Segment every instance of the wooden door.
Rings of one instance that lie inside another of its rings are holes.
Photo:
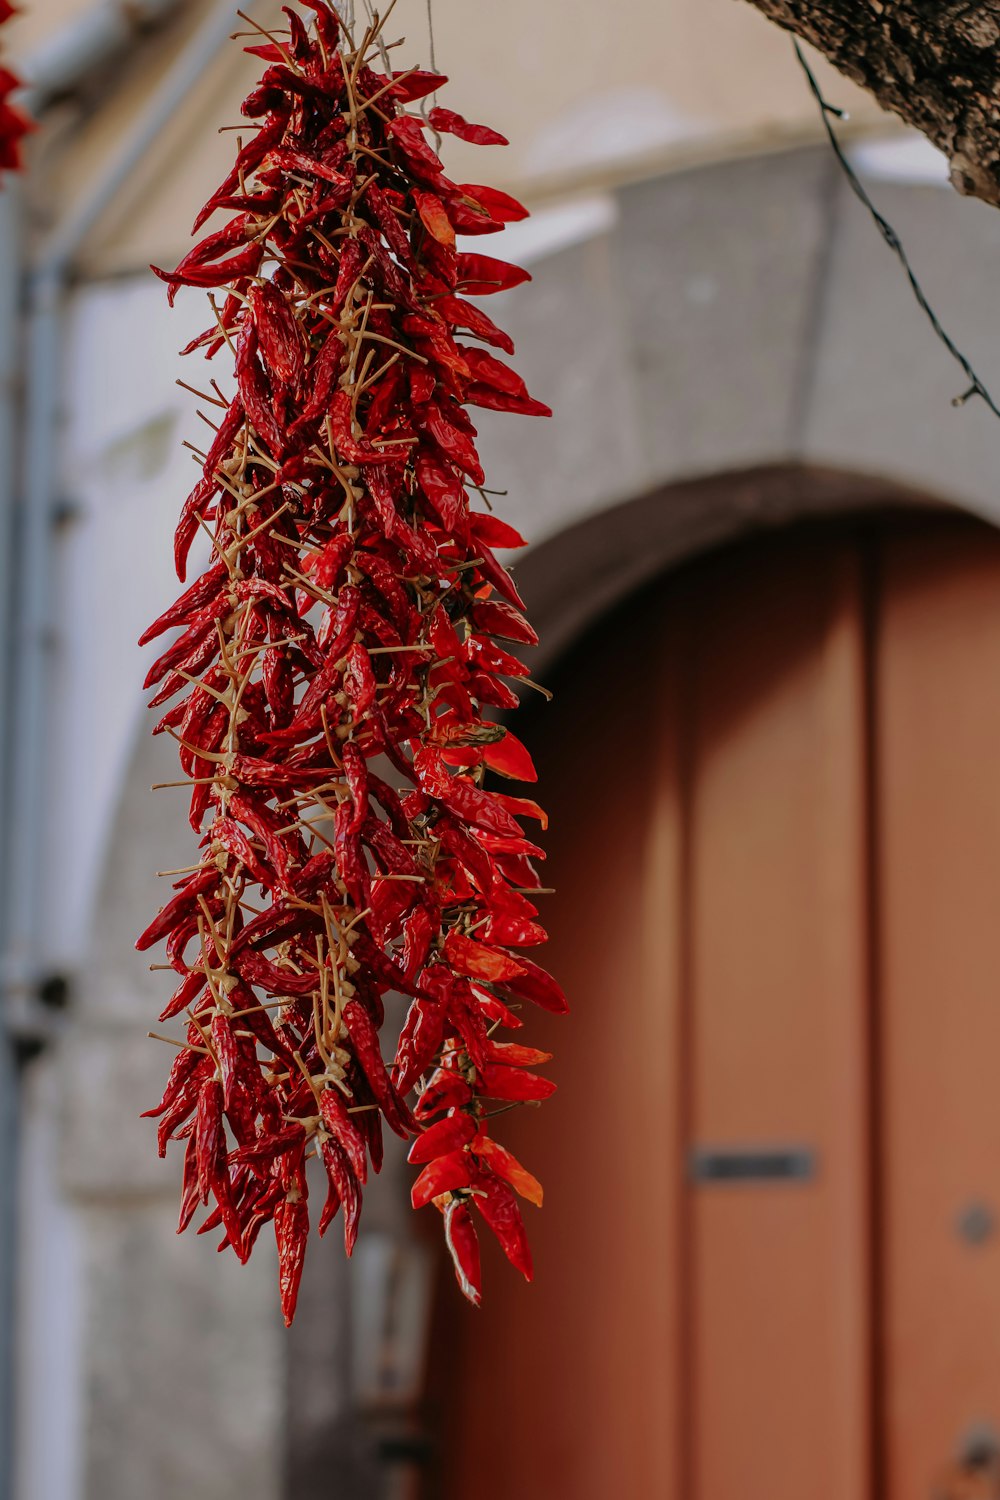
[[[687,1472],[675,1491],[679,1500],[843,1500],[866,1495],[868,1395],[868,1210],[864,694],[860,563],[853,547],[819,538],[774,547],[751,561],[738,553],[687,581],[689,701],[683,714],[691,765],[685,794],[688,856],[685,901],[689,956],[684,990],[688,1023],[679,1069],[688,1089],[687,1296],[689,1323],[683,1359],[689,1399]],[[721,1152],[721,1166],[751,1175],[716,1179],[697,1170],[706,1152]],[[798,1164],[802,1176],[769,1176]]]
[[[893,1500],[928,1494],[928,1475],[938,1475],[962,1448],[1000,1446],[1000,789],[1000,544],[991,530],[955,523],[896,538],[885,550],[876,673],[879,834],[879,1011],[881,1019],[884,1360],[883,1419],[887,1492]],[[999,1485],[954,1493],[1000,1495]]]
[[[532,1039],[556,1052],[560,1093],[543,1110],[511,1114],[504,1137],[547,1185],[546,1209],[529,1213],[538,1274],[528,1289],[488,1253],[485,1309],[465,1310],[445,1287],[431,1382],[445,1462],[426,1493],[454,1500],[608,1500],[930,1500],[961,1442],[1000,1427],[1000,1088],[992,1085],[1000,1054],[1000,539],[973,523],[922,521],[911,527],[805,531],[720,555],[668,578],[602,625],[557,676],[558,700],[532,727],[552,822],[550,960],[575,1002],[569,1021],[531,1016]]]

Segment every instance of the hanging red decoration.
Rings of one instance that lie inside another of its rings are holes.
[[[21,86],[21,80],[2,62],[2,52],[0,52],[0,172],[20,170],[22,166],[21,143],[23,138],[32,128],[31,123],[23,113],[10,102],[12,96]],[[0,0],[0,26],[16,13],[16,9],[6,0]]]
[[[288,29],[249,48],[268,66],[242,108],[254,131],[194,228],[222,209],[233,216],[162,277],[170,287],[226,288],[209,329],[188,347],[235,361],[235,395],[214,394],[216,431],[177,527],[175,557],[181,580],[198,533],[211,537],[211,564],[141,639],[184,627],[148,672],[154,705],[175,700],[156,728],[177,738],[202,857],[136,944],[144,950],[163,939],[180,982],[160,1018],[185,1017],[186,1029],[157,1114],[161,1155],[172,1138],[186,1141],[180,1228],[210,1204],[206,1222],[244,1260],[264,1224],[274,1221],[285,1321],[293,1317],[310,1219],[305,1161],[318,1154],[329,1182],[319,1232],[341,1211],[348,1254],[355,1243],[366,1173],[382,1164],[382,1122],[412,1143],[414,1207],[437,1206],[462,1291],[477,1304],[481,1291],[476,1223],[485,1222],[514,1266],[530,1279],[533,1267],[517,1197],[540,1204],[541,1186],[490,1134],[491,1105],[543,1100],[555,1087],[534,1069],[550,1056],[496,1035],[521,1026],[524,1001],[561,1013],[567,1005],[559,985],[521,950],[545,940],[533,899],[541,854],[522,823],[545,818],[535,802],[486,785],[487,775],[534,781],[529,752],[487,712],[514,709],[525,668],[509,647],[536,642],[513,581],[493,551],[523,544],[514,529],[469,500],[486,493],[469,407],[548,416],[494,349],[512,354],[512,341],[473,300],[529,278],[502,260],[457,249],[456,235],[493,234],[527,211],[502,191],[448,180],[427,128],[490,144],[504,139],[444,108],[424,118],[412,108],[448,80],[422,70],[390,71],[376,22],[356,43],[326,0],[305,0],[310,21],[286,7]],[[408,996],[409,1008],[391,1066],[381,1056],[386,993]]]

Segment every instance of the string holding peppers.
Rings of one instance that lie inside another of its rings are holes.
[[[482,1296],[476,1221],[487,1224],[513,1265],[530,1279],[533,1267],[517,1197],[541,1204],[541,1185],[490,1135],[490,1104],[541,1101],[555,1086],[535,1071],[550,1055],[497,1037],[520,1026],[523,1002],[561,1013],[567,1004],[559,984],[521,951],[545,940],[536,905],[538,849],[522,820],[545,820],[536,802],[486,785],[487,772],[522,782],[536,779],[527,749],[486,713],[515,707],[523,666],[508,647],[537,641],[513,582],[492,549],[523,544],[515,530],[472,503],[485,482],[468,408],[549,415],[492,349],[513,353],[511,339],[471,300],[529,279],[517,266],[457,248],[456,235],[495,234],[527,211],[505,192],[448,179],[426,126],[487,144],[504,138],[445,109],[410,110],[448,80],[425,70],[391,71],[376,19],[357,43],[327,0],[302,0],[311,17],[286,6],[287,29],[248,48],[267,68],[242,107],[255,132],[196,221],[196,232],[219,210],[233,216],[161,278],[170,286],[210,288],[214,323],[187,348],[233,358],[236,391],[230,400],[214,384],[215,433],[177,527],[174,559],[182,583],[196,536],[211,537],[210,566],[141,637],[182,629],[147,674],[155,705],[171,704],[155,729],[177,739],[202,857],[136,944],[143,950],[162,940],[180,981],[160,1018],[184,1017],[186,1032],[157,1109],[160,1155],[171,1139],[185,1141],[180,1229],[207,1205],[205,1222],[245,1261],[263,1225],[274,1222],[285,1321],[292,1321],[310,1222],[306,1160],[319,1155],[328,1183],[319,1232],[341,1211],[348,1254],[356,1238],[366,1174],[382,1165],[382,1123],[412,1143],[413,1207],[437,1206],[461,1290],[476,1304]],[[387,992],[406,996],[410,1008],[389,1067],[379,1041]]]

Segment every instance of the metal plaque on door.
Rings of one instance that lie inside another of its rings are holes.
[[[809,1182],[816,1177],[816,1153],[808,1147],[756,1145],[733,1147],[694,1147],[689,1154],[689,1177],[696,1183],[736,1184]]]

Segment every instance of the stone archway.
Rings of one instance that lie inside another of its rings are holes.
[[[529,549],[515,565],[516,578],[542,641],[532,660],[539,669],[559,657],[592,622],[655,577],[715,547],[758,532],[771,531],[797,521],[902,508],[951,508],[941,497],[874,475],[818,465],[786,463],[729,471],[672,483],[582,518]]]

